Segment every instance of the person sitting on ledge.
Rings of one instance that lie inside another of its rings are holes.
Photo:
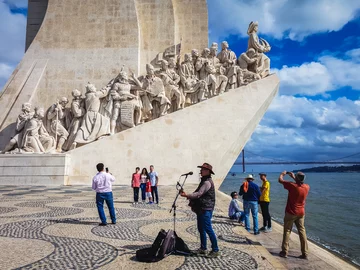
[[[238,197],[238,193],[235,191],[234,190],[231,194],[232,199],[229,205],[229,209],[228,212],[229,218],[233,220],[237,220],[240,224],[241,226],[245,226],[244,225],[245,216],[243,211],[241,211],[239,205],[237,201]]]

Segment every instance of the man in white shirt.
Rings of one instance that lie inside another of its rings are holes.
[[[112,187],[112,183],[115,181],[115,177],[110,174],[105,172],[103,162],[96,165],[98,172],[93,178],[92,183],[92,189],[96,191],[96,203],[101,222],[99,226],[107,226],[106,218],[103,207],[105,201],[108,207],[110,215],[112,222],[112,224],[116,224],[116,216],[113,201]]]

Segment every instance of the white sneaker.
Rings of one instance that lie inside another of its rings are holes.
[[[267,229],[263,232],[267,233],[272,231],[272,230],[271,226],[270,228],[265,228]]]

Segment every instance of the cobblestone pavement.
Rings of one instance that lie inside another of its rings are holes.
[[[113,190],[117,219],[117,224],[102,227],[98,226],[99,220],[95,203],[95,193],[88,187],[78,186],[68,187],[22,186],[18,187],[10,186],[0,186],[0,269],[7,269],[166,269],[310,269],[315,269],[302,264],[302,268],[288,262],[284,263],[280,258],[271,254],[260,243],[255,236],[250,234],[242,227],[226,218],[229,199],[224,194],[218,193],[217,202],[213,220],[214,229],[217,235],[222,255],[218,258],[212,259],[201,257],[188,257],[171,255],[159,262],[149,264],[136,261],[135,254],[137,249],[148,246],[152,243],[160,229],[173,229],[173,214],[169,212],[176,193],[175,187],[159,186],[160,204],[156,205],[140,204],[132,205],[132,188],[115,186]],[[190,211],[184,198],[179,198],[177,203],[176,232],[188,244],[190,248],[197,249],[200,242],[196,226],[196,216]],[[188,191],[196,188],[193,186],[188,186]],[[105,206],[105,213],[109,212]]]

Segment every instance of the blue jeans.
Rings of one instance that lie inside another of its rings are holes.
[[[110,215],[112,222],[112,223],[116,223],[116,216],[113,201],[113,196],[112,192],[106,192],[104,193],[96,193],[96,203],[100,219],[103,224],[107,224],[103,206],[105,201],[109,210]]]
[[[245,216],[245,229],[249,231],[250,231],[250,216],[249,218],[250,210],[251,210],[252,215],[253,219],[254,233],[256,233],[259,231],[258,226],[258,202],[256,201],[245,201],[244,199],[243,203]]]
[[[141,183],[140,185],[141,191],[142,200],[143,202],[146,200],[146,196],[145,198],[146,192],[145,194],[146,190],[146,183]]]
[[[200,233],[201,247],[202,251],[207,249],[207,238],[206,233],[209,237],[211,242],[212,251],[216,252],[219,251],[217,240],[216,236],[213,230],[211,221],[212,215],[212,211],[208,210],[209,211],[202,211],[198,214],[197,215],[197,225],[199,233]]]
[[[244,212],[241,211],[237,212],[232,216],[229,218],[233,220],[234,219],[238,220],[240,222],[244,222],[245,220],[245,216]]]
[[[159,201],[158,192],[157,186],[151,186],[151,191],[153,200],[155,203],[155,199],[156,199],[156,203],[160,202]]]

